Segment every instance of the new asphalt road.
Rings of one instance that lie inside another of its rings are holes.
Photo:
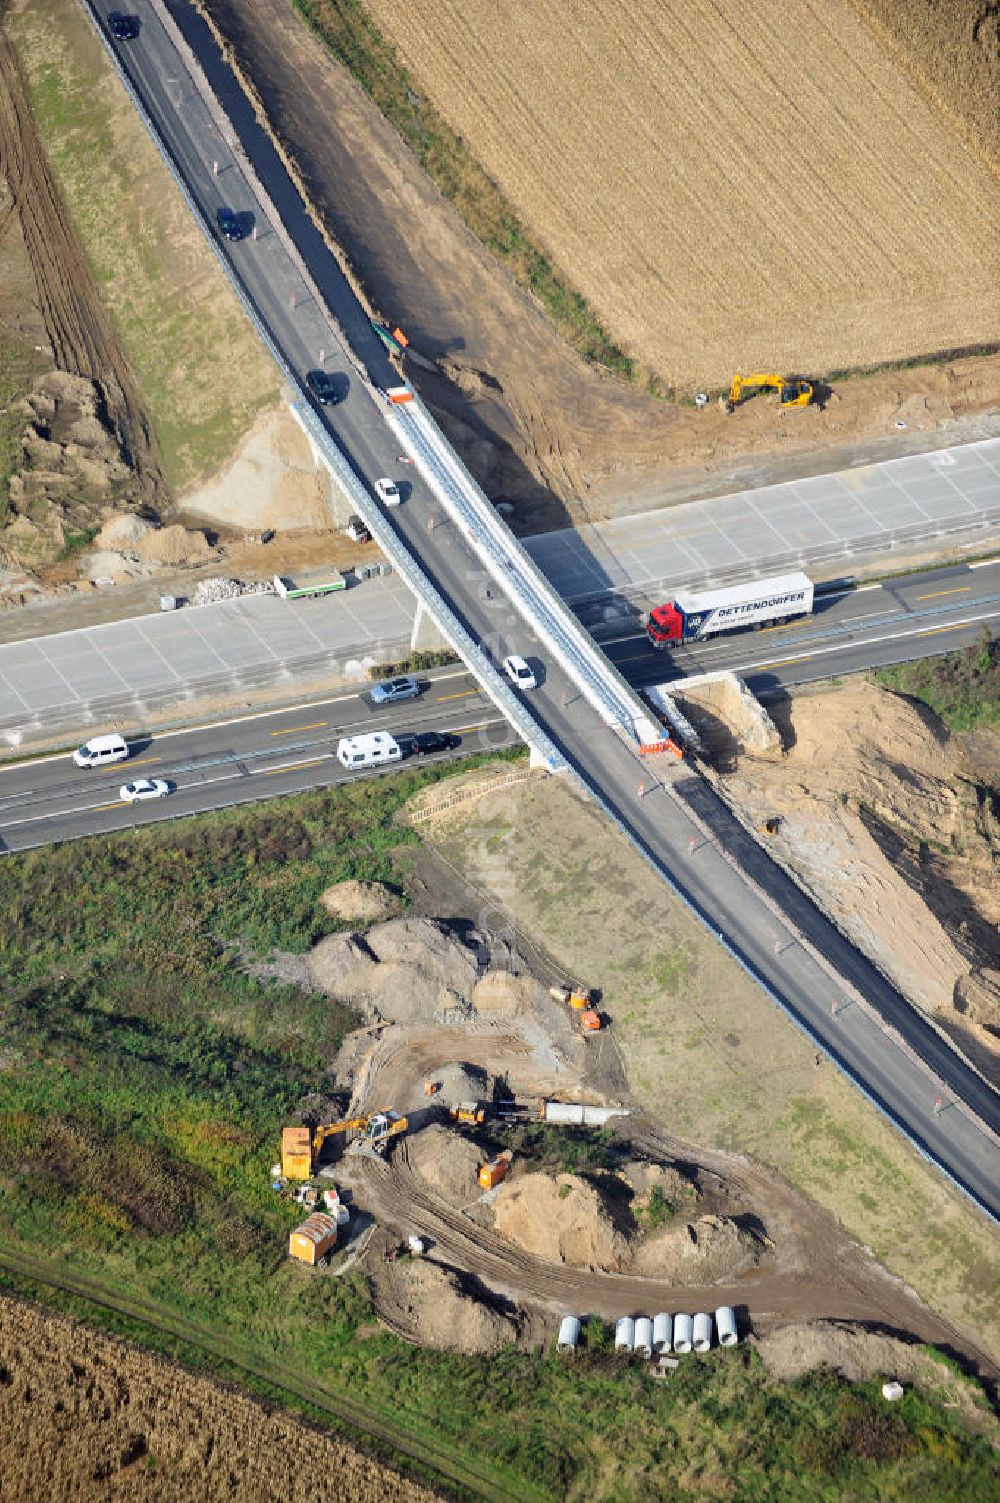
[[[698,775],[675,763],[656,771],[594,713],[559,669],[544,663],[542,681],[530,698],[530,712],[593,796],[719,939],[904,1131],[992,1216],[1000,1214],[997,1141],[999,1097],[847,941],[734,823]],[[221,202],[269,232],[227,248],[250,305],[288,368],[302,372],[315,364],[322,349],[328,366],[349,382],[347,399],[324,416],[358,476],[393,475],[406,484],[405,503],[390,515],[397,536],[421,562],[457,617],[496,662],[509,651],[541,656],[523,617],[490,584],[463,536],[442,520],[441,508],[417,472],[401,472],[389,431],[354,362],[360,358],[376,386],[392,380],[334,259],[327,253],[205,29],[189,9],[175,0],[170,6],[233,125],[237,141],[185,64],[158,5],[142,0],[142,37],[129,47],[126,66],[203,218],[212,225]],[[288,249],[292,239],[309,262],[313,280],[354,346],[353,358],[315,305]],[[285,226],[267,226],[262,197],[255,197],[240,164],[250,161]]]

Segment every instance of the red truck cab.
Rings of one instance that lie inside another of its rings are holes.
[[[654,608],[649,614],[647,624],[647,633],[653,646],[663,646],[669,642],[678,642],[683,640],[684,632],[684,614],[673,602]]]

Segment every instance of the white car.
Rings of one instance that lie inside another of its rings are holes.
[[[526,660],[522,656],[512,655],[505,658],[503,666],[506,673],[513,683],[522,690],[530,690],[537,687],[537,678]]]
[[[171,791],[171,786],[166,780],[155,778],[153,779],[139,779],[121,786],[119,791],[122,802],[131,803],[161,798],[168,795]]]
[[[401,503],[401,497],[397,485],[390,478],[380,478],[374,482],[374,488],[376,495],[387,507],[396,506]]]

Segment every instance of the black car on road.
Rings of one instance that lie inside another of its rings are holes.
[[[432,731],[421,733],[406,733],[395,737],[405,757],[413,755],[429,755],[455,749],[460,745],[460,737],[447,733]]]
[[[228,207],[224,206],[217,211],[217,219],[220,232],[225,239],[234,242],[241,241],[246,237],[247,231],[244,217]]]
[[[140,23],[137,16],[124,14],[117,11],[111,11],[108,17],[108,27],[111,34],[116,40],[136,40],[140,33]]]
[[[307,372],[306,379],[308,387],[319,402],[325,405],[337,403],[340,399],[340,389],[339,384],[333,376],[321,369],[315,369]]]

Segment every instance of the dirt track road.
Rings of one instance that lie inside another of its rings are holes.
[[[94,382],[126,461],[134,468],[147,499],[154,503],[162,494],[163,482],[156,440],[135,379],[105,311],[81,243],[59,193],[34,124],[22,71],[11,39],[0,28],[0,175],[6,183],[10,199],[0,213],[0,238],[17,215],[36,280],[38,301],[57,368]]]
[[[672,1163],[698,1184],[703,1207],[730,1217],[750,1217],[773,1241],[757,1268],[730,1284],[679,1286],[650,1278],[606,1273],[545,1262],[474,1221],[439,1195],[411,1164],[407,1137],[394,1144],[387,1162],[347,1154],[339,1163],[338,1178],[351,1186],[357,1205],[401,1240],[414,1231],[431,1239],[431,1258],[478,1280],[503,1301],[568,1313],[593,1313],[609,1318],[646,1311],[715,1308],[724,1303],[742,1307],[757,1331],[793,1320],[841,1319],[928,1342],[963,1355],[988,1385],[1000,1382],[1000,1365],[933,1312],[844,1232],[836,1217],[748,1158],[691,1144],[658,1129],[633,1105],[625,1130],[633,1151],[656,1162]],[[411,1134],[444,1114],[423,1096],[422,1081],[447,1064],[462,1061],[505,1076],[520,1101],[553,1094],[610,1101],[605,1070],[596,1079],[588,1047],[576,1055],[522,1035],[523,1019],[483,1028],[391,1027],[374,1035],[355,1068],[352,1113],[392,1104],[410,1115]],[[381,1244],[373,1243],[365,1259],[378,1286],[377,1261]],[[614,1099],[629,1101],[624,1077],[616,1072]]]

